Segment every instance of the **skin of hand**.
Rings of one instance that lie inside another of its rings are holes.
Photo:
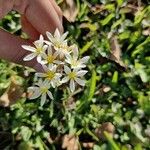
[[[29,53],[20,46],[23,45],[32,45],[32,41],[36,40],[38,39],[40,34],[45,35],[46,31],[52,32],[53,33],[57,27],[61,32],[63,32],[62,19],[62,14],[61,10],[54,0],[0,0],[0,19],[10,11],[13,9],[17,11],[21,14],[21,18],[22,30],[26,33],[27,33],[30,38],[30,40],[20,39],[22,38],[13,35],[1,29],[0,30],[0,58],[16,63],[27,66],[31,67],[38,71],[41,71],[41,65],[36,62],[36,58],[32,61],[26,62],[23,61],[23,58]]]

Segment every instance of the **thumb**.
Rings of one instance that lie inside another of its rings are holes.
[[[41,68],[42,71],[42,67],[40,68],[40,65],[36,65],[38,64],[35,58],[33,61],[31,61],[27,62],[23,61],[23,59],[28,53],[28,52],[24,50],[21,46],[22,45],[31,45],[32,43],[27,40],[22,39],[19,37],[17,37],[1,29],[0,30],[0,46],[1,44],[0,51],[0,58],[3,59],[19,64],[34,68],[35,69],[39,71],[40,71]]]

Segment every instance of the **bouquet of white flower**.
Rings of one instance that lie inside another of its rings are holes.
[[[47,94],[51,100],[53,96],[49,89],[52,88],[58,87],[65,83],[65,84],[69,82],[70,91],[73,92],[75,91],[75,85],[78,84],[82,86],[86,85],[85,84],[85,80],[83,80],[83,76],[87,73],[87,71],[82,69],[86,67],[86,65],[85,65],[89,59],[89,56],[84,57],[81,59],[79,59],[79,54],[77,45],[73,45],[69,46],[67,41],[66,38],[68,33],[67,32],[61,35],[58,29],[56,29],[53,37],[52,33],[46,32],[47,37],[50,41],[44,40],[44,36],[40,35],[40,39],[34,42],[34,46],[22,45],[22,47],[26,50],[32,52],[23,58],[24,61],[29,61],[35,58],[36,57],[37,58],[37,62],[41,64],[43,68],[43,70],[45,71],[34,74],[39,78],[39,82],[34,84],[36,85],[32,87],[29,87],[29,91],[32,91],[33,93],[30,98],[31,99],[35,99],[41,96],[41,106],[43,106],[46,100]]]

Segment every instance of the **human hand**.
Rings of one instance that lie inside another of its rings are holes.
[[[32,67],[37,70],[41,69],[38,63],[34,60],[30,62],[23,62],[23,57],[28,54],[27,53],[26,51],[22,49],[21,45],[32,45],[31,40],[33,40],[38,39],[38,38],[40,34],[45,35],[46,31],[53,32],[54,32],[57,27],[61,32],[63,32],[62,19],[62,14],[60,8],[59,8],[54,0],[13,0],[15,1],[9,0],[0,0],[0,16],[1,18],[6,14],[12,9],[16,10],[21,14],[21,18],[22,30],[28,34],[30,38],[30,40],[25,40],[10,34],[5,31],[1,29],[0,30],[0,57],[9,61],[11,61],[20,64]]]

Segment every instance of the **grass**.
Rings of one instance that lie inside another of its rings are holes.
[[[150,44],[149,30],[150,14],[150,6],[148,1],[136,1],[118,0],[114,1],[104,0],[99,1],[97,0],[86,1],[76,0],[76,8],[78,12],[75,21],[70,23],[64,22],[65,31],[69,31],[69,42],[78,44],[81,56],[90,55],[90,60],[87,67],[88,71],[86,78],[87,82],[85,88],[77,90],[72,96],[68,95],[68,91],[63,89],[56,89],[53,92],[55,96],[55,101],[48,100],[44,106],[40,108],[40,99],[32,100],[26,99],[25,92],[27,88],[36,80],[32,71],[28,68],[29,74],[26,75],[24,68],[7,62],[3,60],[0,61],[0,94],[9,93],[7,88],[15,82],[14,87],[18,86],[24,89],[23,96],[8,108],[0,107],[0,139],[7,139],[0,143],[0,149],[11,149],[28,150],[33,149],[48,150],[52,150],[76,146],[80,149],[111,150],[126,150],[131,149],[136,150],[149,149],[150,139],[150,75],[150,58],[149,54]],[[17,35],[22,35],[21,27],[19,23],[19,15],[13,11],[0,22],[0,26]],[[65,5],[63,1],[58,1],[59,5],[64,8]]]

